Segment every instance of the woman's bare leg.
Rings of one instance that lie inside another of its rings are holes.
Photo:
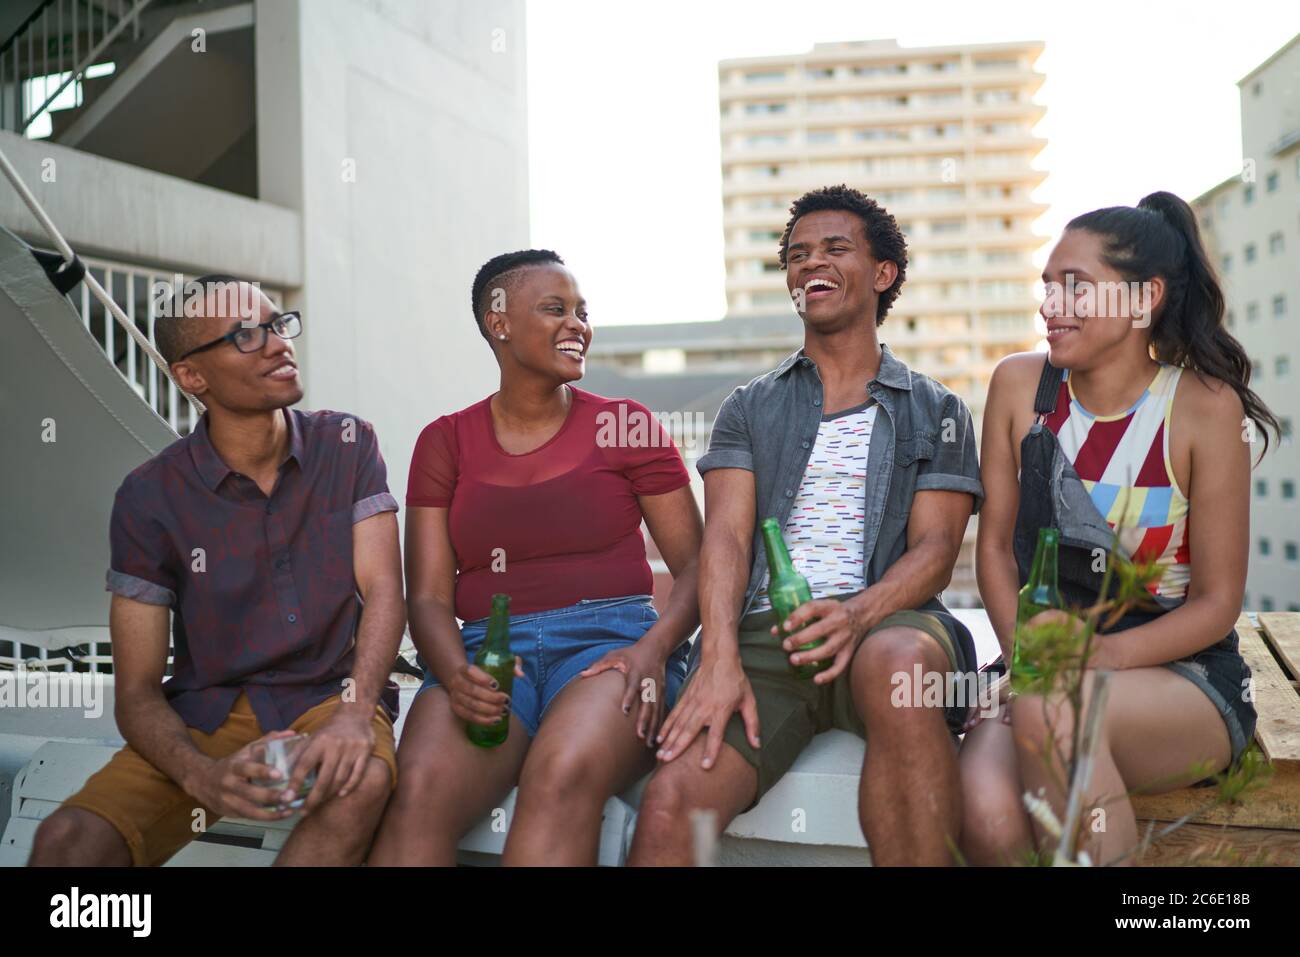
[[[1086,810],[1083,822],[1087,839],[1084,845],[1094,863],[1108,863],[1136,846],[1138,839],[1137,821],[1126,793],[1130,790],[1161,792],[1189,785],[1205,775],[1205,768],[1196,771],[1197,764],[1207,765],[1211,774],[1228,766],[1232,749],[1226,727],[1215,705],[1196,685],[1167,668],[1153,667],[1113,672],[1085,809],[1098,805],[1101,813]],[[1034,794],[1041,788],[1059,820],[1065,816],[1063,757],[1069,757],[1072,720],[1071,708],[1065,699],[1024,696],[1017,699],[1011,711],[1023,785]],[[1085,717],[1093,680],[1089,673],[1084,686]],[[1045,744],[1051,731],[1058,754],[1046,755]],[[1045,837],[1035,822],[1040,841]]]
[[[967,863],[976,866],[1004,866],[1028,862],[1034,850],[1033,832],[1024,806],[1016,746],[1011,727],[994,716],[982,721],[964,736],[959,755],[963,809],[963,822],[961,832],[961,851]]]
[[[527,730],[512,713],[507,741],[495,748],[482,748],[469,742],[464,721],[453,713],[446,690],[436,686],[419,694],[403,727],[398,753],[398,786],[388,806],[368,860],[371,865],[454,866],[458,842],[478,821],[504,800],[516,783],[529,746]]]
[[[630,786],[654,768],[654,751],[635,735],[637,708],[625,716],[620,705],[626,688],[623,674],[610,670],[591,677],[574,679],[559,693],[546,715],[530,749],[520,777],[520,791],[503,858],[503,865],[596,865],[602,812],[608,798]]]

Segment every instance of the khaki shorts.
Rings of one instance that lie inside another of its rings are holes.
[[[734,748],[758,771],[758,787],[751,809],[790,768],[816,734],[833,729],[847,730],[865,739],[865,729],[852,698],[849,667],[829,685],[819,685],[795,675],[779,639],[770,634],[776,618],[771,610],[747,615],[740,624],[738,640],[742,665],[755,695],[762,747],[754,750],[746,735],[740,714],[733,714],[724,733],[724,742]],[[950,629],[957,626],[951,616],[908,610],[891,614],[869,631],[864,643],[875,633],[891,627],[916,628],[931,636],[944,649],[953,672],[965,670],[958,641]],[[955,742],[967,716],[965,708],[945,716]]]
[[[120,833],[130,849],[134,866],[161,865],[198,835],[194,829],[195,811],[200,809],[209,825],[220,818],[215,812],[199,804],[177,784],[128,745],[117,752],[104,767],[89,778],[84,787],[61,806],[85,809],[105,819]],[[196,748],[211,758],[222,759],[264,735],[246,695],[241,693],[225,722],[210,735],[193,728],[187,729]],[[376,739],[372,755],[387,763],[395,786],[397,773],[393,727],[386,714],[378,706],[372,724]],[[312,707],[292,723],[289,729],[299,733],[313,733],[322,727],[339,705],[342,698],[335,696]]]

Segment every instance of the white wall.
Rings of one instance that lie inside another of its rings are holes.
[[[421,428],[437,416],[465,406],[496,390],[496,367],[473,322],[468,293],[476,268],[491,255],[529,245],[523,0],[477,0],[473,3],[433,3],[415,0],[257,0],[259,176],[262,198],[302,211],[304,261],[302,307],[306,329],[300,344],[307,394],[303,407],[345,409],[375,422],[394,493],[403,501],[411,449]],[[344,181],[344,161],[355,162],[355,181]]]

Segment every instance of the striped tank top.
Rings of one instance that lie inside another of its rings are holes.
[[[1088,412],[1074,396],[1067,369],[1063,373],[1055,411],[1046,416],[1043,423],[1055,436],[1097,507],[1112,528],[1121,525],[1120,544],[1136,562],[1154,561],[1165,568],[1162,577],[1150,590],[1161,598],[1185,599],[1190,575],[1190,551],[1187,532],[1189,501],[1174,477],[1169,455],[1169,439],[1175,393],[1182,369],[1162,363],[1153,381],[1129,410],[1113,416],[1097,416]]]

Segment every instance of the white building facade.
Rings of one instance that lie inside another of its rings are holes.
[[[1251,535],[1245,607],[1253,611],[1300,611],[1300,454],[1293,434],[1300,417],[1300,218],[1300,39],[1299,35],[1240,81],[1243,170],[1193,201],[1208,245],[1215,258],[1227,301],[1226,324],[1243,345],[1253,365],[1251,387],[1280,419],[1283,434],[1252,473]],[[1255,456],[1263,450],[1262,439],[1256,438]]]

